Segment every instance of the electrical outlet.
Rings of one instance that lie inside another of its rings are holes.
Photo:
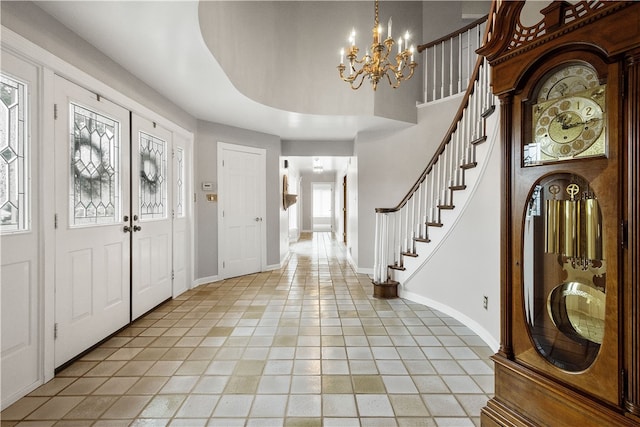
[[[488,308],[488,298],[487,296],[483,296],[483,307],[486,311]]]

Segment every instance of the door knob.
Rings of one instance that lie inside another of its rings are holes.
[[[141,226],[137,225],[134,225],[133,227],[133,231],[136,232],[141,230]]]
[[[260,220],[259,216],[258,218],[257,216],[255,219],[256,222],[259,222]]]
[[[123,232],[128,233],[126,232],[131,232],[131,228],[129,226],[125,225],[123,228]]]

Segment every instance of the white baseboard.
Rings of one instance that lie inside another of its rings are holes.
[[[499,349],[499,341],[495,338],[483,327],[474,320],[462,313],[444,304],[417,294],[399,289],[399,295],[403,298],[435,309],[445,314],[454,318],[459,321],[475,333],[496,353]]]
[[[210,283],[219,281],[221,280],[218,275],[214,275],[216,276],[210,276],[197,279],[192,282],[192,286],[191,287],[192,289],[202,285]]]
[[[274,264],[265,266],[265,267],[263,270],[264,272],[269,271],[277,270],[283,267],[283,262],[279,263],[281,264]]]

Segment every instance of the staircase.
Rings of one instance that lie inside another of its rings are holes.
[[[463,209],[459,203],[467,200],[479,178],[477,172],[472,180],[468,180],[469,172],[479,169],[479,162],[485,159],[489,150],[483,148],[489,136],[497,136],[498,120],[492,120],[487,124],[495,110],[495,99],[491,92],[488,65],[485,59],[477,55],[474,68],[468,71],[453,69],[468,66],[472,59],[469,52],[491,37],[491,26],[485,31],[486,20],[482,20],[453,34],[448,38],[420,46],[419,51],[425,51],[425,58],[437,58],[441,56],[442,63],[431,67],[434,73],[439,70],[437,78],[425,77],[434,83],[425,93],[425,101],[434,100],[455,93],[455,82],[468,81],[467,89],[452,123],[432,158],[416,182],[398,205],[392,208],[376,208],[376,217],[373,283],[375,298],[394,298],[398,296],[398,286],[421,266],[420,259],[433,250],[446,236],[446,231]],[[459,55],[458,60],[446,58],[445,51],[450,55]],[[464,53],[469,58],[466,62],[460,57]],[[464,36],[468,45],[463,49]],[[493,9],[489,16],[493,18]],[[439,83],[440,89],[434,89]],[[479,37],[484,30],[484,37]],[[427,75],[430,69],[427,65]]]

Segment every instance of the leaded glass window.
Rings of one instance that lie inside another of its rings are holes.
[[[72,130],[70,146],[71,165],[70,196],[70,225],[74,226],[98,224],[109,224],[118,222],[121,205],[120,170],[120,123],[99,113],[78,105],[70,103],[70,125]]]
[[[166,150],[167,146],[166,141],[143,132],[139,132],[139,139],[140,166],[139,203],[140,220],[144,220],[166,218],[167,214],[166,204],[167,200],[166,165]]]
[[[175,154],[176,158],[176,215],[179,219],[185,216],[184,205],[185,194],[184,179],[184,150],[180,147],[178,147]]]
[[[0,214],[0,233],[7,233],[29,230],[28,193],[28,166],[27,155],[28,151],[27,138],[27,86],[23,83],[0,73]]]

